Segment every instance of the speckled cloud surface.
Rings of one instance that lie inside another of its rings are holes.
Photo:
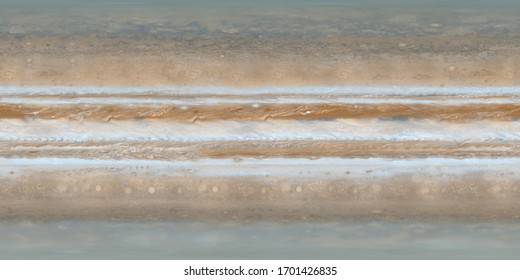
[[[520,218],[520,60],[517,12],[497,4],[493,9],[439,9],[435,16],[428,15],[419,7],[411,8],[412,14],[403,14],[394,8],[382,9],[332,3],[326,6],[287,5],[275,10],[268,6],[252,11],[238,5],[229,10],[213,7],[194,18],[200,7],[159,3],[145,7],[63,7],[67,12],[57,16],[51,6],[42,7],[37,17],[14,17],[28,12],[25,6],[13,2],[0,12],[0,220],[100,219],[277,221],[366,219],[373,218],[443,220],[451,219],[512,220]]]
[[[68,218],[179,219],[183,220],[230,219],[243,221],[316,219],[323,220],[368,218],[372,217],[444,219],[448,218],[515,219],[520,212],[517,200],[520,195],[519,172],[520,125],[517,121],[517,87],[362,87],[277,87],[245,89],[218,87],[37,87],[5,86],[0,101],[0,155],[3,159],[0,165],[2,208],[0,219],[29,218],[45,219]]]

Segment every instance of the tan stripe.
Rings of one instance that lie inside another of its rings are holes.
[[[340,35],[311,37],[279,36],[259,38],[255,36],[226,35],[183,38],[127,35],[91,36],[2,36],[0,42],[0,83],[23,85],[215,85],[239,86],[343,84],[416,85],[518,85],[520,79],[518,47],[519,39],[506,33],[495,34],[439,35],[408,36]],[[407,43],[405,48],[399,47],[403,42]]]
[[[68,218],[85,219],[120,219],[203,220],[235,220],[239,221],[274,220],[278,221],[356,219],[365,218],[412,219],[462,219],[515,220],[520,217],[520,206],[517,202],[519,195],[518,180],[492,173],[488,179],[480,172],[433,177],[426,172],[396,174],[392,176],[374,177],[383,174],[346,175],[342,178],[299,178],[293,177],[275,178],[264,176],[202,177],[188,175],[178,176],[154,173],[153,168],[135,172],[124,170],[98,169],[88,167],[75,171],[27,171],[3,177],[0,183],[1,190],[0,219],[39,219],[43,220]]]
[[[24,158],[53,157],[96,159],[150,159],[163,160],[236,157],[366,157],[427,157],[431,156],[440,157],[503,157],[520,156],[520,142],[516,141],[502,142],[498,141],[476,142],[420,141],[222,141],[185,143],[181,142],[63,142],[49,142],[11,141],[9,142],[0,142],[0,157],[20,157]]]

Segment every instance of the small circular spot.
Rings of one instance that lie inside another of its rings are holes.
[[[212,187],[212,192],[216,193],[217,191],[218,193],[219,189],[217,186],[213,186],[215,187]]]
[[[102,187],[100,185],[96,185],[95,190],[98,192],[102,191]]]
[[[259,104],[255,103],[250,106],[254,108],[258,108],[261,106]]]
[[[407,47],[407,44],[405,43],[400,43],[398,44],[399,48],[403,48]]]
[[[184,111],[188,109],[188,106],[184,105],[179,108]]]
[[[302,187],[298,186],[297,188],[296,186],[296,192],[301,193],[303,191]]]
[[[456,69],[456,67],[454,66],[450,66],[449,69],[449,71],[454,72]]]
[[[131,194],[132,193],[132,189],[128,187],[127,186],[124,190],[124,193],[127,194]]]
[[[153,187],[149,187],[148,190],[148,191],[150,194],[154,194],[156,191],[157,190]]]

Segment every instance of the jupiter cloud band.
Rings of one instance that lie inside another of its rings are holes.
[[[221,6],[209,1],[199,1],[203,8],[188,1],[151,1],[147,4],[102,2],[85,5],[78,2],[64,6],[53,0],[44,5],[25,0],[5,2],[0,10],[0,220],[70,220],[237,221],[344,221],[370,219],[511,221],[520,218],[520,172],[520,64],[518,7],[502,0],[490,6],[483,3],[440,6],[421,2],[394,6],[372,1],[320,1],[320,5],[303,1],[266,2],[228,1]]]
[[[516,219],[520,213],[516,200],[519,180],[516,170],[520,137],[517,119],[518,87],[448,87],[414,86],[394,87],[348,86],[236,88],[211,87],[33,87],[8,86],[3,88],[0,109],[0,154],[4,159],[1,167],[2,219],[34,218],[39,219],[75,218],[94,219],[227,220],[246,221],[264,220],[285,221],[385,218],[390,219],[436,219],[507,220]]]

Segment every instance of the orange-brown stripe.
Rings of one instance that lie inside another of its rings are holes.
[[[201,105],[191,106],[169,105],[157,106],[97,105],[59,105],[55,106],[24,104],[0,104],[0,118],[73,119],[71,120],[84,119],[100,120],[157,119],[184,121],[225,120],[255,120],[278,119],[310,119],[333,118],[428,118],[440,120],[461,120],[478,119],[511,120],[520,117],[520,104],[482,104],[460,105],[400,104],[390,104],[259,104],[259,106],[226,104],[220,105]]]

